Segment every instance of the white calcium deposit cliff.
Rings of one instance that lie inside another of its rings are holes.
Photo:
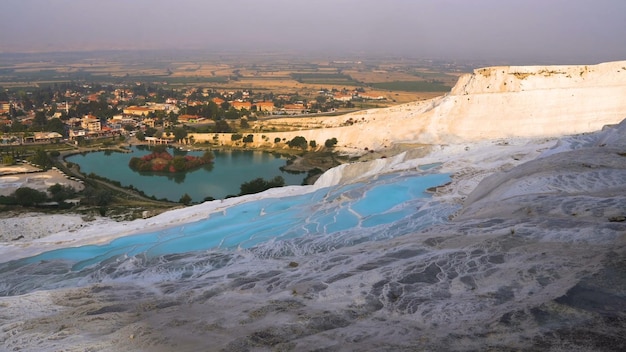
[[[476,69],[472,74],[463,75],[449,93],[444,96],[425,101],[405,104],[388,108],[369,110],[341,116],[310,118],[288,118],[289,123],[298,123],[302,127],[299,131],[254,134],[254,144],[258,146],[272,143],[276,137],[287,140],[300,135],[309,140],[316,140],[320,146],[327,138],[338,138],[338,147],[350,152],[362,153],[366,150],[382,150],[396,143],[413,143],[440,144],[512,137],[550,137],[594,131],[605,125],[617,123],[626,117],[626,60],[586,66],[507,66]],[[194,134],[195,141],[200,141],[214,138],[214,134]],[[218,139],[225,144],[231,143],[228,134]]]
[[[622,61],[589,66],[566,66],[494,67],[475,70],[474,74],[462,76],[451,92],[432,110],[422,115],[428,123],[424,132],[433,136],[433,141],[455,138],[468,140],[489,139],[515,136],[522,137],[554,136],[587,132],[599,129],[604,125],[619,123],[626,115],[626,62]]]

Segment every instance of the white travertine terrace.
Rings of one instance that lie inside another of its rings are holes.
[[[117,223],[103,218],[86,224],[79,216],[34,214],[0,220],[0,289],[0,350],[197,351],[301,350],[366,351],[427,350],[466,351],[472,350],[623,351],[625,346],[626,228],[626,175],[625,62],[591,66],[505,67],[482,69],[461,78],[450,94],[434,100],[318,120],[330,128],[291,132],[319,142],[335,136],[348,152],[406,142],[433,143],[426,155],[414,156],[410,150],[387,158],[342,165],[326,172],[315,185],[276,188],[257,194],[208,202],[167,212],[151,218]],[[43,260],[31,265],[9,261],[56,249],[89,245],[91,249],[126,235],[193,225],[210,215],[227,212],[241,204],[278,198],[291,208],[290,196],[346,187],[342,197],[306,198],[311,207],[325,216],[341,219],[345,203],[368,194],[354,191],[395,175],[420,175],[423,166],[436,164],[436,172],[452,174],[451,183],[434,188],[434,196],[423,205],[409,204],[413,214],[381,227],[351,229],[330,234],[323,230],[295,240],[270,241],[252,250],[203,251],[151,258],[123,253],[82,271],[71,271],[63,260]],[[421,228],[426,217],[442,213],[456,212],[442,223]],[[337,127],[349,117],[356,122],[351,126]],[[394,231],[401,235],[391,238],[379,237]]]

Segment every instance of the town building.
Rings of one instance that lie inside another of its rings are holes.
[[[240,110],[244,109],[249,110],[251,110],[252,106],[252,103],[248,101],[233,101],[232,103],[231,101],[231,106],[235,109]]]
[[[150,113],[155,111],[155,109],[147,107],[131,106],[124,109],[123,108],[123,113],[128,115],[139,116],[146,116]]]
[[[82,119],[81,123],[81,127],[86,130],[90,132],[97,132],[101,131],[102,127],[100,121],[100,119],[92,115],[87,115]]]
[[[274,111],[275,107],[274,103],[270,101],[260,101],[253,104],[257,106],[257,111],[262,112],[268,112],[270,113]]]

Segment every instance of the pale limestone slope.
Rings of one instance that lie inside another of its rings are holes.
[[[254,135],[254,146],[271,145],[276,137],[287,140],[297,136],[303,136],[308,140],[316,140],[319,146],[328,138],[338,138],[338,147],[346,152],[363,153],[366,148],[370,150],[381,150],[395,143],[413,143],[442,144],[513,137],[550,137],[594,131],[605,125],[617,123],[626,117],[626,61],[620,61],[588,66],[516,66],[482,68],[462,76],[449,94],[431,100],[400,105],[389,108],[369,110],[341,116],[309,118],[285,118],[282,122],[296,123],[303,127],[299,131],[272,133],[259,133]],[[194,134],[195,141],[214,138],[214,134]],[[218,138],[222,144],[230,144],[230,135],[223,135]],[[351,126],[344,125],[347,120],[354,121]]]
[[[450,139],[467,140],[489,139],[507,137],[528,137],[555,136],[593,131],[605,125],[620,122],[626,115],[626,62],[622,61],[589,66],[544,66],[522,67],[495,67],[476,70],[473,74],[463,76],[452,90],[436,108],[423,116],[431,122],[427,131],[445,141]]]

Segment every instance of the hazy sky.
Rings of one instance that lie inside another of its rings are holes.
[[[331,55],[355,53],[458,59],[513,60],[530,63],[540,61],[583,63],[626,59],[626,1],[620,0],[220,0],[0,0],[0,52],[14,52],[110,49],[237,49],[252,51],[283,50],[300,50]]]

